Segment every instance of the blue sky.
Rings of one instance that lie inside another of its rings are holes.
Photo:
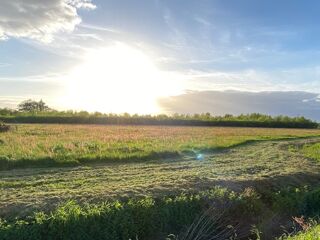
[[[290,0],[277,1],[273,0],[258,1],[250,0],[143,0],[136,1],[128,0],[75,0],[71,1],[61,0],[44,1],[38,0],[3,0],[0,4],[0,51],[0,82],[5,83],[0,95],[4,99],[21,97],[36,97],[47,96],[50,101],[56,98],[54,88],[58,93],[65,81],[64,76],[76,66],[84,62],[83,55],[92,49],[108,47],[120,42],[140,51],[150,58],[159,70],[178,74],[184,83],[183,90],[204,91],[228,90],[249,91],[302,91],[320,93],[320,14],[320,2],[315,0],[306,1]],[[35,92],[30,91],[14,90],[21,86],[21,82],[35,88]],[[61,3],[69,4],[75,12],[70,14],[67,8],[62,7]],[[49,12],[53,16],[47,19],[45,13],[35,17],[37,13]],[[38,6],[42,6],[35,10],[28,10],[28,5]],[[27,10],[21,13],[13,6],[19,6]]]

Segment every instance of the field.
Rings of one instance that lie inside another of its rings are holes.
[[[143,160],[178,156],[182,154],[193,154],[204,151],[206,152],[238,145],[253,140],[283,139],[288,138],[314,136],[319,134],[319,130],[281,129],[247,128],[195,127],[185,127],[135,126],[63,125],[16,125],[15,130],[1,134],[0,143],[0,169],[12,168],[29,166],[68,165],[74,165],[93,162],[109,162],[117,160]]]
[[[124,126],[53,125],[16,125],[10,132],[0,133],[0,156],[1,162],[0,193],[0,239],[18,239],[11,234],[18,233],[26,239],[50,239],[48,234],[45,238],[42,232],[51,231],[53,237],[60,231],[65,235],[52,239],[71,239],[75,226],[103,239],[126,239],[138,237],[138,239],[163,239],[171,233],[177,234],[183,232],[207,207],[209,203],[231,204],[227,209],[235,209],[231,222],[246,223],[246,227],[241,226],[239,231],[247,237],[252,233],[248,228],[257,223],[266,240],[272,234],[279,236],[282,222],[289,223],[292,216],[306,211],[306,204],[312,204],[320,199],[317,194],[320,178],[320,165],[316,159],[320,138],[320,130],[244,128],[196,127]],[[106,228],[111,222],[118,230]],[[94,239],[87,236],[82,239]],[[314,212],[307,212],[311,217]]]

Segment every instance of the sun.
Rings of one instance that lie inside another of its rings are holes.
[[[122,43],[118,43],[110,47],[103,48],[90,51],[84,58],[84,62],[72,70],[68,77],[67,96],[65,100],[69,107],[76,109],[81,109],[89,111],[95,111],[119,113],[128,112],[128,113],[153,114],[161,112],[157,103],[157,99],[162,96],[167,96],[176,92],[178,88],[177,83],[170,74],[159,70],[151,59],[141,51]]]

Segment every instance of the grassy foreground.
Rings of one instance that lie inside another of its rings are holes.
[[[177,233],[186,226],[190,225],[197,216],[209,201],[216,200],[231,199],[236,198],[234,194],[229,193],[225,190],[221,189],[214,190],[193,195],[181,195],[174,197],[168,197],[157,199],[148,197],[138,200],[131,200],[124,202],[118,201],[87,205],[82,207],[73,201],[67,203],[61,206],[51,213],[47,214],[39,212],[32,216],[27,220],[12,222],[0,222],[0,235],[1,239],[16,239],[18,235],[22,239],[122,239],[126,240],[131,239],[163,239],[170,233]]]
[[[304,207],[310,205],[314,206],[311,213],[318,212],[320,207],[317,203],[320,199],[319,189],[311,190],[295,188],[289,188],[275,193],[264,191],[260,193],[251,188],[245,189],[241,194],[222,188],[215,188],[208,191],[187,195],[183,194],[172,197],[155,198],[149,197],[137,200],[106,202],[81,206],[73,201],[69,201],[50,213],[38,212],[24,219],[17,219],[9,221],[0,220],[0,237],[4,240],[11,240],[22,239],[26,240],[57,239],[72,239],[76,240],[81,239],[91,240],[98,239],[104,240],[155,239],[169,239],[165,237],[171,235],[171,239],[183,240],[200,239],[206,240],[218,236],[212,239],[255,239],[260,236],[250,231],[250,224],[257,223],[262,227],[272,221],[272,216],[277,215],[289,216],[293,214],[310,213]],[[290,239],[318,239],[319,229],[315,228],[306,233],[302,233]],[[269,232],[264,232],[264,239],[273,239]]]
[[[280,225],[290,223],[293,216],[318,216],[320,212],[319,201],[320,163],[312,160],[302,151],[291,151],[293,146],[301,146],[300,150],[320,143],[319,130],[235,128],[122,126],[48,125],[18,125],[9,131],[0,134],[0,154],[7,165],[2,165],[0,177],[0,239],[8,240],[31,239],[83,239],[130,240],[164,239],[171,233],[170,239],[186,240],[195,238],[198,233],[219,236],[226,240],[232,237],[256,239],[250,230],[254,224],[265,239],[271,239],[282,234]],[[62,167],[69,162],[78,164],[76,166]],[[99,162],[88,166],[87,162]],[[30,168],[9,169],[26,166]],[[222,148],[224,151],[211,151]],[[302,137],[318,136],[313,138]]]
[[[298,151],[288,151],[291,144],[314,144],[320,138],[294,140],[257,142],[227,150],[208,154],[199,160],[186,156],[181,158],[147,162],[106,163],[94,165],[63,168],[34,168],[2,171],[0,178],[0,210],[1,216],[0,239],[127,239],[163,239],[170,234],[179,235],[178,240],[193,239],[184,237],[188,230],[207,210],[211,208],[209,220],[214,222],[214,227],[209,232],[214,230],[217,234],[221,231],[232,235],[236,229],[236,235],[254,239],[250,230],[254,223],[262,233],[263,239],[271,239],[282,234],[280,225],[289,223],[281,221],[277,216],[285,217],[291,222],[293,216],[312,216],[319,211],[320,192],[317,188],[320,178],[320,165],[315,161],[311,161]],[[216,217],[223,213],[220,221],[216,222]]]
[[[320,130],[292,129],[240,128],[206,127],[179,127],[157,126],[128,126],[68,125],[16,125],[11,131],[0,134],[0,170],[20,167],[41,166],[74,165],[78,165],[84,163],[120,160],[144,160],[168,157],[178,156],[183,153],[190,154],[201,151],[207,151],[230,147],[254,140],[266,140],[301,137],[316,136],[320,135]]]

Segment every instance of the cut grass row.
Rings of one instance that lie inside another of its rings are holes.
[[[157,126],[125,126],[71,125],[16,125],[11,131],[0,134],[0,170],[22,167],[40,167],[72,165],[77,165],[86,163],[124,160],[131,161],[136,160],[141,161],[160,158],[180,156],[183,152],[187,154],[226,148],[244,143],[249,141],[260,140],[270,140],[290,138],[316,136],[320,136],[320,131],[315,129],[280,129],[246,128],[202,127],[179,127]]]

